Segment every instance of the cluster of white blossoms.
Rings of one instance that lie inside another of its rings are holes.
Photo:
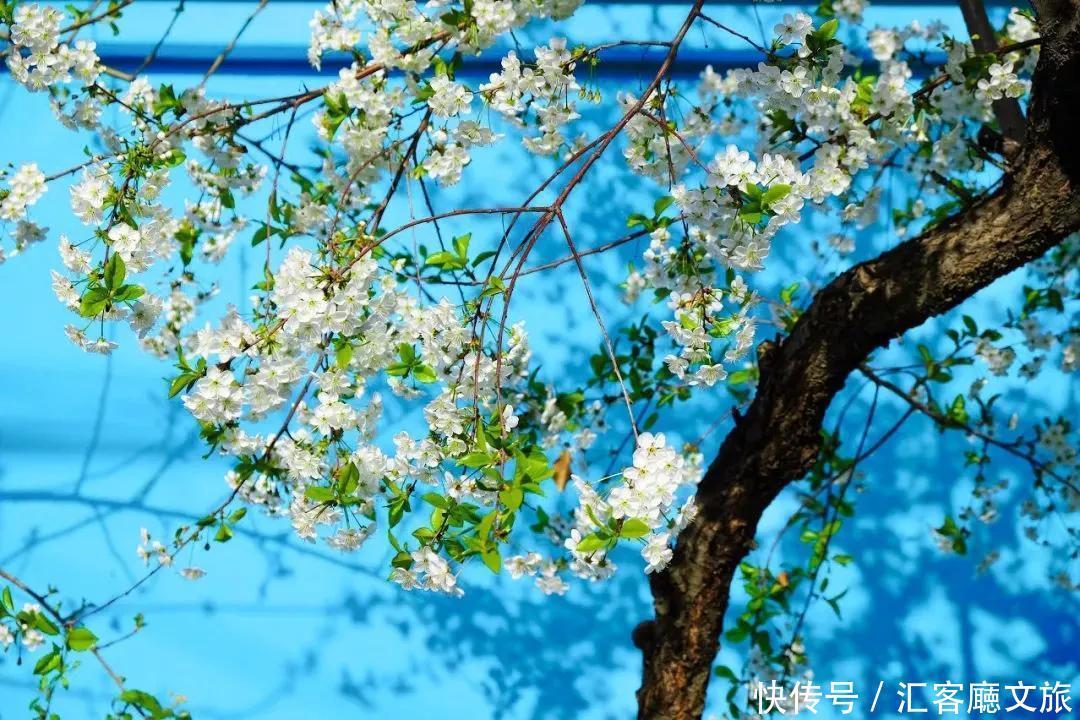
[[[641,553],[646,562],[646,573],[657,572],[667,566],[673,555],[670,543],[696,516],[693,489],[702,477],[702,456],[695,449],[680,453],[668,445],[664,435],[645,432],[637,437],[632,465],[620,472],[621,481],[603,496],[587,481],[576,475],[572,477],[580,499],[574,514],[574,525],[564,545],[572,555],[571,571],[579,577],[594,580],[610,577],[617,569],[609,554],[618,538],[627,538],[643,544]]]
[[[455,116],[465,112],[469,109],[473,96],[466,86],[451,80],[445,75],[438,75],[429,82],[432,94],[428,101],[428,106],[436,117],[446,118]]]
[[[111,179],[107,171],[102,168],[90,168],[83,171],[81,181],[72,186],[70,190],[72,211],[79,220],[87,225],[96,225],[102,221],[102,213],[108,193],[112,186]]]
[[[664,225],[651,232],[643,272],[632,268],[625,285],[628,303],[651,289],[666,295],[675,318],[662,322],[680,352],[665,358],[671,373],[693,384],[710,385],[727,375],[712,346],[718,337],[725,341],[724,363],[738,359],[754,342],[753,295],[741,289],[717,287],[718,270],[753,272],[763,268],[774,237],[783,226],[799,222],[804,203],[839,202],[843,221],[862,229],[878,219],[881,188],[859,182],[866,172],[911,144],[928,143],[927,114],[917,114],[909,63],[920,51],[907,45],[942,43],[950,50],[947,72],[954,81],[927,98],[942,128],[931,152],[904,153],[902,163],[917,177],[931,172],[946,176],[983,170],[982,156],[968,151],[979,122],[992,118],[991,102],[1001,97],[1017,97],[1029,88],[1013,71],[1015,62],[1030,70],[1032,53],[1010,53],[975,82],[976,92],[969,91],[961,64],[975,54],[972,46],[945,37],[943,23],[914,23],[899,29],[877,28],[868,32],[868,44],[881,72],[858,81],[841,73],[848,59],[844,46],[833,39],[836,27],[816,26],[808,15],[793,12],[775,26],[775,50],[789,51],[783,63],[761,62],[755,70],[736,68],[721,76],[708,67],[702,76],[695,113],[668,109],[666,96],[654,102],[653,112],[663,118],[684,117],[682,128],[671,122],[672,130],[639,114],[628,126],[630,141],[625,157],[633,170],[675,187],[670,192],[690,232],[673,243],[672,228]],[[683,175],[696,171],[687,148],[714,133],[736,135],[760,122],[767,130],[759,134],[757,154],[731,143],[713,157],[699,186],[680,181]],[[1007,41],[1028,41],[1035,32],[1028,16],[1010,13]],[[925,216],[924,199],[918,198],[906,217],[897,218],[898,233]],[[778,148],[778,137],[818,138],[810,151]],[[840,253],[852,250],[851,238],[839,234],[830,242]],[[999,371],[1010,361],[1007,350],[991,358]],[[925,195],[948,193],[931,187]],[[725,313],[725,291],[732,302]],[[800,167],[807,157],[813,158],[808,168]]]
[[[26,214],[27,209],[36,203],[47,190],[45,175],[39,169],[36,163],[30,163],[20,167],[8,181],[8,186],[0,201],[0,219],[9,221],[22,219]]]
[[[690,383],[710,386],[727,376],[722,363],[737,361],[753,344],[756,322],[749,312],[755,299],[740,276],[733,279],[729,288],[717,286],[715,267],[747,271],[760,270],[770,251],[771,240],[783,226],[798,221],[804,200],[822,191],[814,180],[828,179],[824,173],[801,174],[790,159],[766,152],[759,163],[750,159],[749,153],[731,144],[709,164],[705,185],[693,189],[681,184],[674,187],[671,195],[689,226],[689,234],[674,248],[669,226],[651,232],[643,277],[632,281],[666,292],[674,318],[662,323],[680,353],[667,357],[668,368],[680,379],[690,374]],[[713,345],[718,337],[727,343],[722,359],[714,357]],[[725,295],[731,301],[730,312],[723,313]]]
[[[472,4],[468,15],[450,12],[442,2],[422,6],[406,1],[372,3],[355,1],[330,3],[312,17],[308,59],[319,68],[324,52],[351,51],[365,39],[372,64],[384,70],[399,69],[419,73],[430,68],[436,61],[440,41],[470,53],[480,52],[506,32],[541,17],[564,17],[575,11],[582,0],[486,0]],[[530,106],[540,130],[539,137],[524,137],[525,146],[540,154],[553,154],[566,142],[558,128],[578,117],[567,95],[577,89],[565,41],[555,39],[547,46],[537,47],[535,68],[523,70],[514,52],[503,60],[504,72],[479,88],[494,109],[519,124],[524,120],[517,116]],[[445,68],[436,72],[422,90],[434,120],[429,138],[432,142],[421,165],[441,186],[455,185],[471,158],[471,147],[490,145],[498,136],[474,122],[449,123],[470,108],[474,93],[462,83],[456,82]],[[390,97],[392,106],[400,106],[404,97],[401,89],[385,83],[380,70],[371,77],[358,65],[341,72],[341,87],[351,107],[363,111],[350,120],[345,144],[353,166],[364,165],[366,174],[377,174],[387,162],[373,163],[369,153],[382,151],[387,124],[380,111]],[[328,136],[325,112],[314,121]],[[357,90],[366,85],[377,92],[360,94]],[[491,94],[500,94],[501,100],[491,101]],[[338,86],[328,90],[336,94]]]
[[[361,37],[360,30],[354,26],[366,3],[355,0],[344,0],[330,4],[326,9],[316,10],[309,22],[310,36],[307,58],[311,65],[317,69],[321,68],[322,55],[329,51],[347,52],[360,43]]]
[[[457,586],[457,578],[446,560],[426,546],[410,554],[414,563],[409,569],[398,567],[391,572],[391,579],[406,589],[425,589],[455,595],[463,595],[463,590]]]
[[[992,375],[999,376],[1005,376],[1017,357],[1015,350],[1010,347],[996,347],[991,340],[986,338],[981,338],[976,345],[975,352],[986,364]]]
[[[93,41],[79,40],[72,45],[60,41],[66,14],[55,7],[39,5],[35,3],[19,3],[15,9],[14,20],[10,28],[9,37],[12,46],[5,59],[13,77],[31,90],[44,90],[54,85],[69,83],[74,79],[83,85],[93,84],[103,70],[95,50],[96,46]]]
[[[34,652],[45,644],[46,638],[45,634],[36,627],[38,619],[42,617],[43,610],[38,603],[25,603],[15,618],[6,617],[4,621],[0,621],[0,650],[7,650],[18,638],[22,649],[28,652]]]
[[[510,318],[511,280],[495,265],[529,255],[507,228],[505,238],[444,237],[444,229],[425,220],[391,230],[387,217],[419,196],[429,203],[427,179],[447,187],[465,178],[474,152],[512,135],[541,161],[561,162],[588,145],[570,133],[582,102],[602,97],[577,75],[578,65],[602,68],[604,47],[575,49],[558,36],[528,52],[500,50],[501,70],[471,85],[459,65],[533,19],[566,17],[581,0],[476,0],[472,3],[338,0],[314,12],[308,58],[317,68],[327,53],[349,54],[350,62],[328,86],[283,97],[232,103],[212,96],[203,84],[188,89],[105,76],[91,44],[65,37],[66,14],[50,5],[18,4],[7,61],[17,79],[34,89],[54,88],[53,110],[65,126],[94,132],[97,152],[70,171],[70,210],[86,227],[84,236],[60,239],[54,294],[76,316],[66,333],[79,348],[104,354],[118,346],[101,331],[106,322],[126,322],[147,351],[176,363],[169,390],[191,414],[208,446],[232,460],[225,482],[239,501],[290,522],[298,538],[350,553],[385,529],[396,552],[391,578],[403,586],[460,595],[460,568],[472,560],[533,582],[542,593],[562,594],[570,574],[593,580],[611,576],[616,547],[639,547],[649,573],[666,567],[679,532],[693,519],[703,460],[696,448],[675,449],[662,434],[638,434],[632,462],[613,479],[585,481],[622,383],[597,370],[591,386],[569,389],[546,385],[533,361],[527,330]],[[655,362],[645,373],[673,395],[722,382],[754,345],[761,301],[748,279],[768,262],[776,236],[814,206],[835,205],[844,223],[860,229],[875,222],[882,199],[872,175],[891,163],[921,175],[981,172],[983,160],[966,149],[994,99],[1024,93],[1033,52],[1009,53],[976,77],[969,70],[972,46],[944,38],[940,25],[872,30],[867,41],[882,70],[874,77],[845,72],[855,56],[836,37],[838,24],[791,12],[773,29],[776,37],[756,68],[703,72],[695,94],[662,82],[648,96],[620,93],[614,100],[627,119],[613,144],[631,170],[653,180],[664,193],[650,216],[633,216],[648,244],[625,284],[626,299],[657,304]],[[17,250],[46,234],[25,215],[46,189],[46,175],[31,163],[12,174],[0,196],[0,221],[13,223]],[[203,314],[218,293],[212,268],[249,237],[262,269],[246,303]],[[948,49],[951,82],[931,93],[918,113],[910,65],[923,45],[937,42]],[[415,409],[419,427],[380,444],[384,393]],[[319,152],[299,164],[286,144],[302,107],[309,108]],[[555,483],[561,493],[572,464],[577,502],[571,515],[549,514],[541,497]],[[927,189],[902,222],[921,223],[943,190]],[[139,557],[168,564],[171,546],[143,537]],[[1006,28],[1013,41],[1032,37],[1030,19],[1013,12]],[[862,0],[832,3],[839,18],[860,18]],[[225,540],[235,519],[222,508],[210,521]],[[165,202],[167,188],[195,188],[180,208]],[[978,352],[1002,367],[1005,352],[987,343]],[[270,131],[260,142],[253,129],[263,120]]]
[[[523,137],[523,144],[528,150],[539,155],[553,155],[561,149],[566,141],[562,128],[579,117],[575,102],[569,98],[577,94],[579,87],[574,75],[576,64],[564,38],[553,38],[548,45],[535,48],[535,64],[524,65],[515,52],[510,52],[501,62],[502,72],[491,74],[489,82],[480,86],[480,91],[492,109],[514,123],[524,127],[534,124],[539,134]]]
[[[1059,420],[1048,424],[1038,432],[1038,446],[1048,457],[1050,462],[1071,481],[1080,480],[1080,455],[1077,448],[1077,439],[1071,424],[1064,420]],[[1073,491],[1070,495],[1070,510],[1080,509],[1080,493]]]
[[[977,88],[991,100],[998,100],[1005,97],[1012,98],[1019,98],[1028,92],[1028,83],[1020,80],[1013,70],[1013,62],[992,63],[988,70],[989,77],[978,80]]]
[[[652,529],[664,525],[676,499],[676,493],[681,486],[696,484],[700,479],[700,463],[686,458],[668,446],[664,435],[645,432],[638,436],[631,466],[622,471],[623,484],[612,489],[607,500],[614,518],[642,518]],[[692,501],[687,501],[686,506],[692,505]]]
[[[142,560],[144,564],[149,564],[151,558],[155,558],[159,565],[166,566],[172,565],[173,559],[167,546],[160,541],[152,538],[150,532],[145,528],[141,528],[140,533],[140,542],[136,550],[137,555]]]
[[[546,595],[564,595],[569,588],[569,584],[559,576],[559,567],[556,563],[544,560],[538,552],[530,552],[524,555],[516,555],[506,559],[504,565],[512,579],[516,580],[527,577],[535,578],[534,585]]]
[[[183,403],[195,418],[203,422],[214,423],[226,423],[239,418],[242,410],[244,393],[231,372],[216,367],[208,368],[207,374],[197,382],[192,393],[182,397]]]
[[[47,190],[46,178],[34,162],[22,166],[8,179],[7,188],[0,189],[0,221],[14,221],[14,228],[9,232],[14,239],[14,250],[8,255],[0,246],[0,264],[8,257],[13,257],[26,249],[29,245],[39,242],[45,238],[46,229],[26,218],[27,210],[36,203]]]
[[[406,0],[372,3],[358,0],[330,3],[315,13],[309,24],[311,31],[308,58],[313,66],[320,67],[323,55],[328,52],[352,52],[362,45],[366,35],[366,48],[373,62],[387,69],[399,68],[418,74],[428,69],[438,54],[437,40],[474,55],[492,45],[496,39],[534,19],[545,18],[562,19],[573,13],[583,0],[479,0],[466,9],[454,9],[448,13],[448,2],[435,2],[422,5]]]
[[[691,148],[672,138],[658,118],[635,113],[625,128],[627,139],[623,153],[629,167],[635,172],[662,183],[682,175],[691,161]],[[683,140],[689,143],[696,138],[706,137],[714,127],[706,113],[695,113],[689,117],[680,131]],[[625,111],[638,99],[627,92],[618,99]]]

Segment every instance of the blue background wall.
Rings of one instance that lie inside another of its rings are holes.
[[[650,614],[649,592],[637,558],[624,557],[624,571],[606,585],[577,585],[563,598],[543,598],[530,586],[470,570],[465,577],[466,596],[457,600],[401,591],[383,580],[389,550],[375,542],[353,557],[298,542],[285,523],[249,515],[234,541],[189,559],[209,573],[195,584],[166,572],[114,606],[101,639],[125,633],[135,612],[143,612],[149,627],[107,653],[132,686],[184,694],[195,717],[272,719],[325,717],[620,718],[632,716],[641,660],[629,632]],[[54,582],[68,602],[109,597],[145,572],[134,552],[142,525],[162,539],[212,506],[223,493],[221,462],[202,460],[193,424],[180,406],[164,400],[167,366],[146,356],[121,332],[122,349],[110,358],[86,355],[67,343],[61,328],[70,319],[49,290],[49,269],[59,265],[54,238],[62,231],[78,235],[63,186],[54,186],[33,213],[50,231],[50,242],[0,267],[0,565],[40,588]],[[1077,599],[1051,587],[1047,572],[1053,552],[1025,541],[1014,511],[975,534],[970,557],[941,556],[929,531],[965,502],[971,482],[961,463],[965,440],[914,421],[861,468],[866,481],[857,516],[836,541],[858,561],[833,575],[832,588],[848,587],[841,621],[824,605],[811,610],[806,643],[818,681],[855,680],[864,692],[878,681],[1079,680]],[[513,314],[527,320],[547,377],[575,373],[599,341],[572,264],[525,283]],[[0,81],[0,160],[38,163],[47,173],[76,163],[85,140],[54,128],[44,99]],[[601,166],[570,209],[580,246],[592,246],[621,235],[626,216],[657,197],[657,188],[622,172],[617,158]],[[435,196],[437,210],[462,202],[493,204],[520,199],[535,181],[537,168],[512,146],[477,156],[462,187]],[[680,7],[608,6],[586,9],[561,32],[583,43],[612,37],[665,38],[684,12]],[[185,50],[169,71],[207,62],[254,6],[240,3],[195,3],[172,35]],[[244,38],[240,53],[303,57],[296,35],[313,7],[307,3],[272,3]],[[831,230],[828,219],[814,216],[776,242],[772,268],[756,282],[774,288],[799,271],[819,281],[837,268],[813,269],[806,246]],[[1051,411],[1076,415],[1076,385],[1051,372],[1036,386],[1002,383],[1010,407],[1029,420]],[[642,248],[631,245],[587,263],[610,328],[640,312],[620,305],[612,288]],[[58,705],[67,719],[101,717],[113,688],[99,667],[88,661]],[[171,3],[148,3],[129,12],[120,40],[99,39],[118,56],[152,43],[171,15]],[[213,92],[272,96],[327,79],[275,73],[221,75],[210,84]],[[694,439],[729,407],[722,390],[663,418],[657,428],[684,440]],[[0,655],[0,719],[24,717],[33,692],[28,671]],[[223,298],[241,304],[259,263],[241,237],[223,271]],[[713,16],[756,37],[791,6],[717,7]],[[1022,278],[1010,277],[983,293],[964,309],[981,319],[1000,318]],[[960,29],[959,14],[950,7],[898,7],[875,11],[868,24],[940,18]],[[992,471],[1010,479],[1009,497],[1023,499],[1030,480],[1023,468],[1000,460]],[[785,495],[759,528],[764,545],[772,540],[795,503]],[[388,400],[385,437],[416,420],[415,410]],[[860,430],[871,394],[853,382],[849,435]],[[893,241],[883,226],[862,233],[857,254],[866,255]],[[717,35],[694,33],[689,53],[738,47]],[[883,398],[870,437],[888,427],[901,410]],[[554,240],[537,248],[536,262],[560,257],[566,251]],[[977,560],[995,548],[1003,557],[989,572],[975,574]],[[645,62],[638,71],[624,69],[621,83],[652,75]],[[153,81],[192,82],[192,77],[150,72]],[[725,648],[720,660],[738,665],[741,650]],[[707,455],[727,429],[723,422],[706,443]],[[912,348],[890,350],[896,359]],[[599,111],[586,124],[605,121]]]

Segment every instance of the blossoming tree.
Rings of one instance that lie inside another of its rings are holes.
[[[829,546],[847,516],[858,463],[892,434],[849,455],[823,425],[826,410],[852,374],[899,398],[913,414],[979,441],[968,462],[981,470],[995,453],[1013,455],[1032,468],[1031,518],[1080,508],[1074,429],[1066,419],[1043,418],[1024,427],[998,410],[983,388],[1003,374],[1036,375],[1047,360],[1068,373],[1080,365],[1080,334],[1074,322],[1080,219],[1080,154],[1070,122],[1080,113],[1080,10],[1075,0],[1040,0],[995,29],[979,0],[961,0],[969,37],[952,37],[938,24],[867,28],[862,0],[824,0],[814,15],[788,13],[765,45],[720,22],[697,0],[671,37],[617,38],[591,48],[557,37],[531,50],[506,51],[511,32],[537,20],[566,20],[580,0],[336,0],[313,14],[307,60],[317,69],[328,54],[348,54],[352,63],[324,86],[238,100],[215,99],[206,85],[234,44],[189,88],[150,82],[151,57],[133,72],[104,64],[84,30],[119,21],[132,0],[59,8],[10,0],[0,3],[7,68],[27,92],[48,94],[59,125],[94,136],[86,156],[68,168],[13,167],[0,194],[0,218],[9,230],[8,261],[47,238],[32,206],[51,187],[66,183],[81,235],[50,238],[60,251],[52,288],[71,314],[67,337],[89,353],[113,353],[106,326],[129,325],[128,342],[176,366],[163,392],[185,406],[209,450],[231,459],[223,502],[170,538],[143,536],[139,549],[152,577],[191,544],[228,541],[249,511],[280,517],[302,539],[352,553],[377,533],[395,548],[388,578],[405,589],[460,594],[470,563],[535,583],[539,593],[562,594],[576,578],[598,582],[614,573],[617,547],[639,548],[655,601],[655,616],[634,633],[645,660],[638,710],[642,718],[697,718],[702,712],[733,578],[739,575],[752,601],[725,637],[750,644],[755,662],[725,676],[736,684],[796,673],[807,663],[797,633],[778,639],[768,622],[801,598],[827,600],[821,568],[852,561]],[[42,719],[79,653],[92,653],[120,686],[109,717],[167,717],[186,713],[127,685],[99,650],[94,616],[131,590],[71,609],[1,568],[0,647],[35,654]],[[575,267],[602,340],[580,387],[544,374],[513,308],[520,279],[559,265]],[[814,253],[833,260],[849,255],[854,231],[878,217],[884,171],[902,173],[917,190],[891,217],[897,238],[888,250],[815,286],[803,277],[774,297],[756,285],[774,242],[809,213],[831,217],[839,230]],[[472,156],[497,143],[519,143],[549,168],[519,204],[420,212],[390,222],[416,186],[426,200],[469,176]],[[602,158],[615,155],[652,185],[654,201],[627,219],[628,234],[597,247],[580,247],[565,208]],[[982,330],[969,316],[945,332],[953,347],[942,355],[921,344],[914,362],[898,369],[873,365],[875,351],[1026,264],[1031,279],[1013,314]],[[707,463],[697,444],[675,446],[651,428],[660,413],[677,421],[681,403],[727,385],[734,399],[732,428]],[[760,516],[784,488],[798,481],[804,490],[788,525],[801,527],[811,551],[805,564],[780,567],[746,561]],[[671,76],[687,33],[700,27],[732,35],[758,54],[755,68],[703,72],[695,90]],[[624,299],[645,314],[634,326],[608,327],[583,257],[644,246],[621,286]],[[266,252],[248,307],[206,317],[218,264],[238,241]],[[613,48],[658,48],[658,62],[645,83],[610,96],[591,80]],[[388,391],[421,408],[427,429],[380,443],[382,397]],[[979,486],[980,509],[948,520],[936,531],[944,548],[963,553],[969,525],[991,512],[993,490]],[[631,440],[614,475],[598,472],[595,443],[622,422]],[[581,105],[613,103],[616,121],[600,134],[578,133]],[[463,61],[496,52],[502,69],[478,84],[460,76]],[[319,146],[301,162],[289,138],[298,122],[313,123]],[[501,219],[502,234],[445,236],[442,227]],[[959,395],[951,386],[953,369],[971,364],[986,376]],[[917,80],[912,72],[933,45],[945,50],[945,62]],[[529,262],[536,246],[560,246],[565,256],[543,267]],[[251,129],[274,123],[279,147],[255,139]],[[572,495],[577,509],[557,515],[546,499]]]

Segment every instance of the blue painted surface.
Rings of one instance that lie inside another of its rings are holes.
[[[190,558],[209,573],[195,584],[167,572],[116,605],[99,633],[105,640],[124,633],[136,611],[147,617],[146,631],[108,651],[110,660],[136,688],[182,693],[196,718],[276,720],[338,716],[392,718],[630,718],[641,661],[629,633],[650,611],[647,587],[635,557],[624,557],[624,571],[606,585],[575,585],[566,598],[542,598],[530,587],[470,569],[463,579],[467,594],[460,600],[405,593],[383,581],[388,548],[374,543],[357,556],[336,555],[298,541],[283,522],[250,516],[234,542]],[[163,395],[168,367],[140,353],[125,333],[118,336],[124,347],[109,360],[70,347],[61,331],[68,317],[49,290],[49,269],[59,265],[54,248],[45,244],[0,268],[0,483],[0,563],[40,588],[54,582],[67,602],[108,597],[144,572],[134,553],[141,525],[164,539],[177,524],[199,516],[224,493],[221,462],[202,460],[189,417]],[[1050,588],[1046,571],[1053,553],[1025,542],[1013,512],[972,538],[974,558],[999,548],[1003,559],[988,574],[976,576],[973,559],[941,556],[929,531],[964,502],[971,481],[962,466],[963,437],[940,436],[924,423],[911,423],[862,469],[868,477],[856,520],[838,537],[838,547],[858,556],[855,565],[833,575],[833,588],[849,587],[841,622],[824,606],[810,611],[807,644],[818,680],[854,680],[865,693],[879,681],[1057,680],[1078,683],[1076,599]],[[523,284],[515,314],[528,321],[545,376],[573,375],[600,341],[571,264]],[[49,171],[72,164],[85,140],[52,129],[44,97],[30,97],[4,83],[0,85],[0,158],[17,163],[34,160]],[[569,209],[580,247],[596,245],[622,234],[626,216],[656,196],[655,187],[623,173],[616,159],[600,166]],[[535,182],[537,170],[512,147],[479,154],[463,185],[435,196],[436,208],[515,201]],[[1028,419],[1050,410],[1076,416],[1076,387],[1052,372],[1033,387],[1003,382],[1007,402]],[[805,247],[831,230],[828,218],[809,216],[802,227],[776,241],[772,269],[756,281],[771,288],[810,268]],[[610,328],[641,313],[618,304],[611,289],[641,247],[625,246],[616,255],[590,258],[588,266]],[[73,690],[60,696],[64,718],[99,718],[112,689],[100,668],[89,662],[77,671]],[[728,407],[721,392],[664,417],[657,428],[691,441]],[[0,719],[22,718],[32,694],[26,669],[0,658]],[[223,274],[223,298],[241,303],[258,263],[240,241]],[[287,77],[229,78],[218,80],[217,91],[269,96],[297,88],[298,79]],[[56,234],[80,232],[68,213],[66,189],[52,187],[34,213]],[[964,308],[981,320],[1000,316],[1022,278],[1010,276]],[[239,24],[248,9],[228,3],[214,26],[177,26],[176,41]],[[156,3],[132,20],[135,41],[167,22],[168,6]],[[251,43],[280,42],[291,14],[252,26]],[[794,504],[788,494],[765,516],[760,537],[770,543]],[[1021,467],[1002,461],[994,468],[1012,481],[1008,494],[1021,499],[1030,480]],[[879,226],[860,235],[858,253],[868,255],[893,241]],[[416,422],[408,409],[388,401],[385,439],[398,427]],[[726,9],[725,21],[747,28],[756,26],[751,9]],[[886,429],[900,409],[883,399],[873,432]],[[849,434],[856,435],[871,398],[864,392],[855,404]],[[538,263],[566,253],[554,239],[536,249]],[[586,37],[601,31],[587,18],[571,28]],[[725,648],[720,661],[741,663],[741,650]],[[723,423],[704,448],[713,451],[727,426]],[[182,83],[185,77],[154,76],[154,80]],[[605,31],[619,35],[619,15]],[[661,36],[667,15],[650,30]],[[914,346],[889,351],[897,359]],[[785,8],[761,7],[763,17]],[[813,273],[816,282],[836,268]],[[780,553],[798,552],[786,542]]]

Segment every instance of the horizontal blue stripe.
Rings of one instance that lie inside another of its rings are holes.
[[[249,46],[236,49],[221,66],[219,73],[241,75],[335,76],[340,68],[351,66],[351,59],[343,54],[324,57],[321,71],[315,71],[308,63],[303,48]],[[764,57],[759,51],[748,49],[681,50],[671,71],[677,77],[697,76],[708,64],[718,71],[740,67],[755,67]],[[653,74],[666,53],[663,48],[644,48],[640,50],[620,48],[607,51],[597,69],[598,77],[649,75]],[[163,48],[149,67],[150,72],[171,74],[202,73],[212,64],[219,50],[213,47],[198,45],[176,45]],[[140,66],[150,50],[150,46],[104,46],[98,48],[102,63],[129,72]],[[469,77],[485,77],[500,70],[501,53],[492,50],[483,57],[465,57],[459,75]],[[911,68],[917,74],[923,74],[944,64],[946,59],[944,53],[932,52]],[[871,66],[877,65],[871,57],[865,54],[864,62]]]

